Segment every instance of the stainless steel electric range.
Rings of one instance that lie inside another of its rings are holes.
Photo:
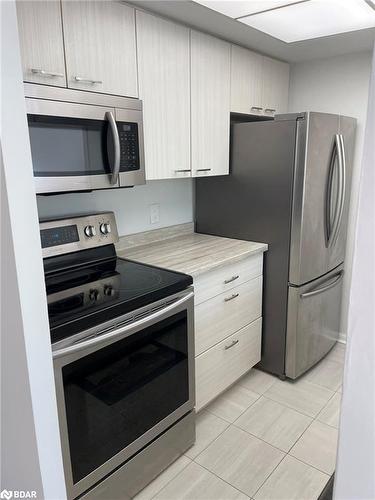
[[[69,498],[126,499],[132,497],[191,445],[195,439],[194,405],[195,401],[194,374],[194,330],[192,278],[187,275],[135,262],[117,257],[114,245],[118,238],[114,213],[108,212],[40,222],[40,230],[43,253],[59,421],[66,485]]]

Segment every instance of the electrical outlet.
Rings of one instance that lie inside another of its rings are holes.
[[[154,204],[150,205],[150,222],[151,224],[158,223],[160,220],[160,208],[159,204]]]

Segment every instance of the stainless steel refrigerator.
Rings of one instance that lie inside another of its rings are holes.
[[[345,251],[356,121],[352,118],[330,114],[311,112],[276,116],[276,120],[250,123],[234,123],[231,128],[231,148],[230,175],[226,176],[200,178],[196,180],[196,232],[268,243],[270,249],[265,253],[264,270],[263,326],[261,369],[278,375],[295,379],[319,361],[335,344],[339,335]]]

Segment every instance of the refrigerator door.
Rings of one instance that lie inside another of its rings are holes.
[[[345,148],[345,137],[340,132],[340,116],[322,113],[307,113],[305,119],[298,120],[297,133],[297,146],[295,162],[294,189],[292,214],[291,244],[289,282],[295,285],[301,285],[327,273],[343,262],[345,251],[347,215],[349,197],[352,144],[352,124],[343,123],[343,130],[348,138],[348,152]]]
[[[329,270],[333,269],[337,264],[344,261],[347,235],[348,215],[350,202],[352,167],[354,152],[356,125],[356,121],[354,118],[339,116],[339,136],[341,152],[341,164],[342,168],[341,179],[341,184],[339,175],[333,178],[333,182],[338,181],[337,183],[332,185],[332,194],[331,201],[337,199],[342,203],[337,208],[337,215],[335,220],[333,213],[331,219],[334,225],[331,229],[331,235],[328,241],[328,266]],[[337,198],[335,189],[341,188],[341,195],[337,192]]]
[[[288,300],[288,313],[286,355],[286,376],[293,379],[298,377],[320,360],[335,344],[339,337],[342,287],[344,271],[342,265],[328,274],[306,285],[299,287],[289,287]]]

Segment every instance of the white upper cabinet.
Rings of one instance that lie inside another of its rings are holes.
[[[52,0],[40,1],[27,1],[17,1],[16,5],[19,30],[20,46],[23,70],[23,77],[24,81],[57,86],[66,86],[66,82],[62,25],[61,17],[60,2]]]
[[[288,103],[289,81],[289,64],[268,57],[262,56],[247,49],[232,44],[231,79],[231,111],[241,113],[266,115],[267,116],[272,116],[276,113],[283,113],[287,111]]]
[[[231,111],[239,113],[257,113],[262,112],[263,104],[263,56],[236,45],[232,45],[231,50]]]
[[[68,87],[72,88],[132,97],[138,97],[137,82],[135,27],[135,10],[119,2],[99,1],[77,1],[63,0],[62,6],[65,48]]]
[[[229,138],[230,116],[230,44],[208,35],[195,31],[191,31],[191,124],[192,176],[213,175],[229,174]]]
[[[191,176],[190,152],[190,50],[189,29],[141,11],[136,11],[138,60],[139,92],[143,105],[146,179],[160,179]]]
[[[287,112],[288,104],[289,80],[289,64],[266,57],[263,57],[263,102],[265,114],[271,114]]]

